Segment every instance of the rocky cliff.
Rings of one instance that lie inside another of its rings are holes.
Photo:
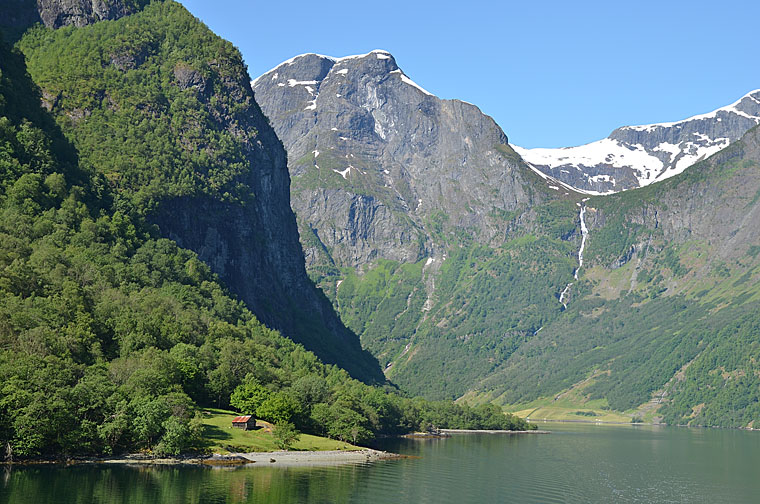
[[[114,20],[136,12],[149,3],[149,0],[6,0],[3,7],[0,11],[0,30],[4,31],[8,40],[14,40],[20,36],[24,30],[36,23],[42,22],[47,28],[58,28],[71,25],[81,27],[101,20]]]
[[[440,100],[413,82],[398,66],[393,56],[385,51],[374,51],[369,54],[339,58],[308,54],[292,58],[253,81],[254,94],[288,152],[293,208],[320,243],[304,245],[309,265],[328,260],[343,266],[360,266],[378,258],[409,262],[442,255],[454,229],[482,243],[503,242],[506,229],[494,213],[521,212],[535,200],[544,199],[547,188],[509,148],[506,136],[491,118],[482,113],[476,106],[457,100]],[[320,259],[321,251],[330,256]]]
[[[515,150],[527,161],[542,172],[579,190],[595,193],[611,193],[643,186],[675,176],[697,162],[708,157],[741,138],[744,133],[760,122],[760,89],[747,94],[732,104],[709,113],[695,116],[677,122],[621,127],[612,132],[608,138],[582,146],[556,149],[525,149],[515,146]]]

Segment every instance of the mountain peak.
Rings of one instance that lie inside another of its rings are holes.
[[[407,76],[398,66],[392,54],[386,50],[376,49],[368,53],[338,57],[327,56],[315,53],[306,53],[292,57],[251,81],[254,88],[265,79],[280,80],[277,85],[281,87],[298,85],[313,86],[319,84],[331,74],[346,76],[350,71],[355,78],[363,75],[379,77],[394,76],[423,94],[431,97],[435,96]]]
[[[622,127],[613,131],[608,138],[580,146],[554,149],[525,149],[513,146],[518,153],[536,169],[581,191],[599,194],[612,193],[643,186],[675,176],[694,164],[716,153],[740,138],[747,131],[760,123],[760,89],[749,92],[731,104],[706,113],[693,116],[679,121]]]
[[[659,128],[667,128],[682,125],[691,121],[713,119],[717,119],[720,113],[733,113],[746,118],[757,120],[760,116],[760,89],[756,89],[747,93],[732,104],[719,108],[707,113],[695,115],[679,121],[672,122],[656,123],[644,125],[626,126],[617,129],[621,130],[650,131]]]

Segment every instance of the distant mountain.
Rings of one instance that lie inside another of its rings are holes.
[[[526,149],[516,146],[512,146],[522,157],[536,169],[579,190],[594,194],[612,193],[643,186],[677,175],[695,163],[712,155],[742,137],[744,133],[760,122],[760,89],[747,94],[732,104],[709,113],[695,116],[677,122],[621,127],[612,132],[608,138],[576,147],[549,149],[542,148]]]

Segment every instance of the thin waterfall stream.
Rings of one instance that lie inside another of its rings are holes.
[[[580,211],[579,215],[581,228],[582,239],[580,248],[578,254],[578,259],[579,265],[574,271],[573,275],[575,280],[578,280],[578,273],[583,265],[583,255],[588,235],[588,229],[585,222],[585,215],[586,209],[585,202],[589,199],[587,198],[582,200],[582,202],[577,204],[580,206]],[[569,282],[561,293],[559,299],[565,309],[566,309],[571,287],[573,286],[574,282]]]

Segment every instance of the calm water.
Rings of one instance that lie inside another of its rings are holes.
[[[760,502],[760,433],[733,431],[646,427],[546,424],[553,434],[520,436],[464,435],[442,440],[413,441],[407,440],[389,442],[383,448],[423,457],[370,464],[304,468],[251,467],[242,469],[95,467],[13,469],[0,473],[0,502],[21,503],[309,503],[466,503],[510,502],[529,503],[573,502],[672,502],[749,503]]]

